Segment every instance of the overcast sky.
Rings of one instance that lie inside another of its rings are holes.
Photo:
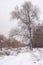
[[[21,6],[25,1],[29,1],[27,0],[0,0],[0,34],[3,34],[7,36],[10,29],[16,26],[17,26],[17,22],[16,21],[14,22],[10,22],[10,13],[14,8],[16,5]],[[36,4],[39,8],[41,12],[42,16],[42,21],[43,19],[43,0],[28,0],[31,1],[35,6]]]

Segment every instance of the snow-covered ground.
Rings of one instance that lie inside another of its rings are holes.
[[[20,50],[19,48],[19,53],[18,54],[16,53],[15,55],[15,51],[18,49],[11,49],[13,50],[11,55],[7,56],[6,55],[2,56],[0,56],[0,65],[43,65],[43,48],[40,49],[40,48],[33,49],[33,51],[29,50],[29,48],[27,49],[28,48],[23,48]],[[20,53],[20,51],[21,51],[21,52]]]

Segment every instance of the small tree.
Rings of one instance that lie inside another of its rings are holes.
[[[30,39],[30,47],[32,50],[32,37],[33,33],[31,32],[33,32],[34,22],[39,19],[39,13],[37,12],[39,12],[37,7],[35,6],[30,2],[25,2],[22,6],[20,10],[17,6],[14,11],[11,12],[11,16],[13,16],[10,18],[15,19],[16,19],[20,21],[22,25],[22,23],[27,26],[25,27],[28,29],[27,33],[28,31],[30,35],[31,36],[27,35],[28,39]]]

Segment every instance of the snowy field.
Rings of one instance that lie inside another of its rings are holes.
[[[13,49],[9,50],[11,49],[8,50],[11,52],[9,56],[5,55],[0,55],[0,65],[43,65],[43,48],[39,49],[41,48],[36,48],[31,51],[29,48],[25,47],[26,48],[20,48],[17,50],[18,49]],[[5,51],[4,49],[3,51]]]

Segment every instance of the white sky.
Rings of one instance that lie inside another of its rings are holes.
[[[16,21],[14,22],[10,22],[10,13],[14,8],[16,5],[20,5],[19,6],[25,2],[26,1],[30,1],[34,4],[39,6],[37,7],[39,7],[41,11],[42,17],[43,19],[43,0],[0,0],[0,34],[3,34],[7,36],[8,35],[8,31],[15,26],[17,26],[17,22]]]

